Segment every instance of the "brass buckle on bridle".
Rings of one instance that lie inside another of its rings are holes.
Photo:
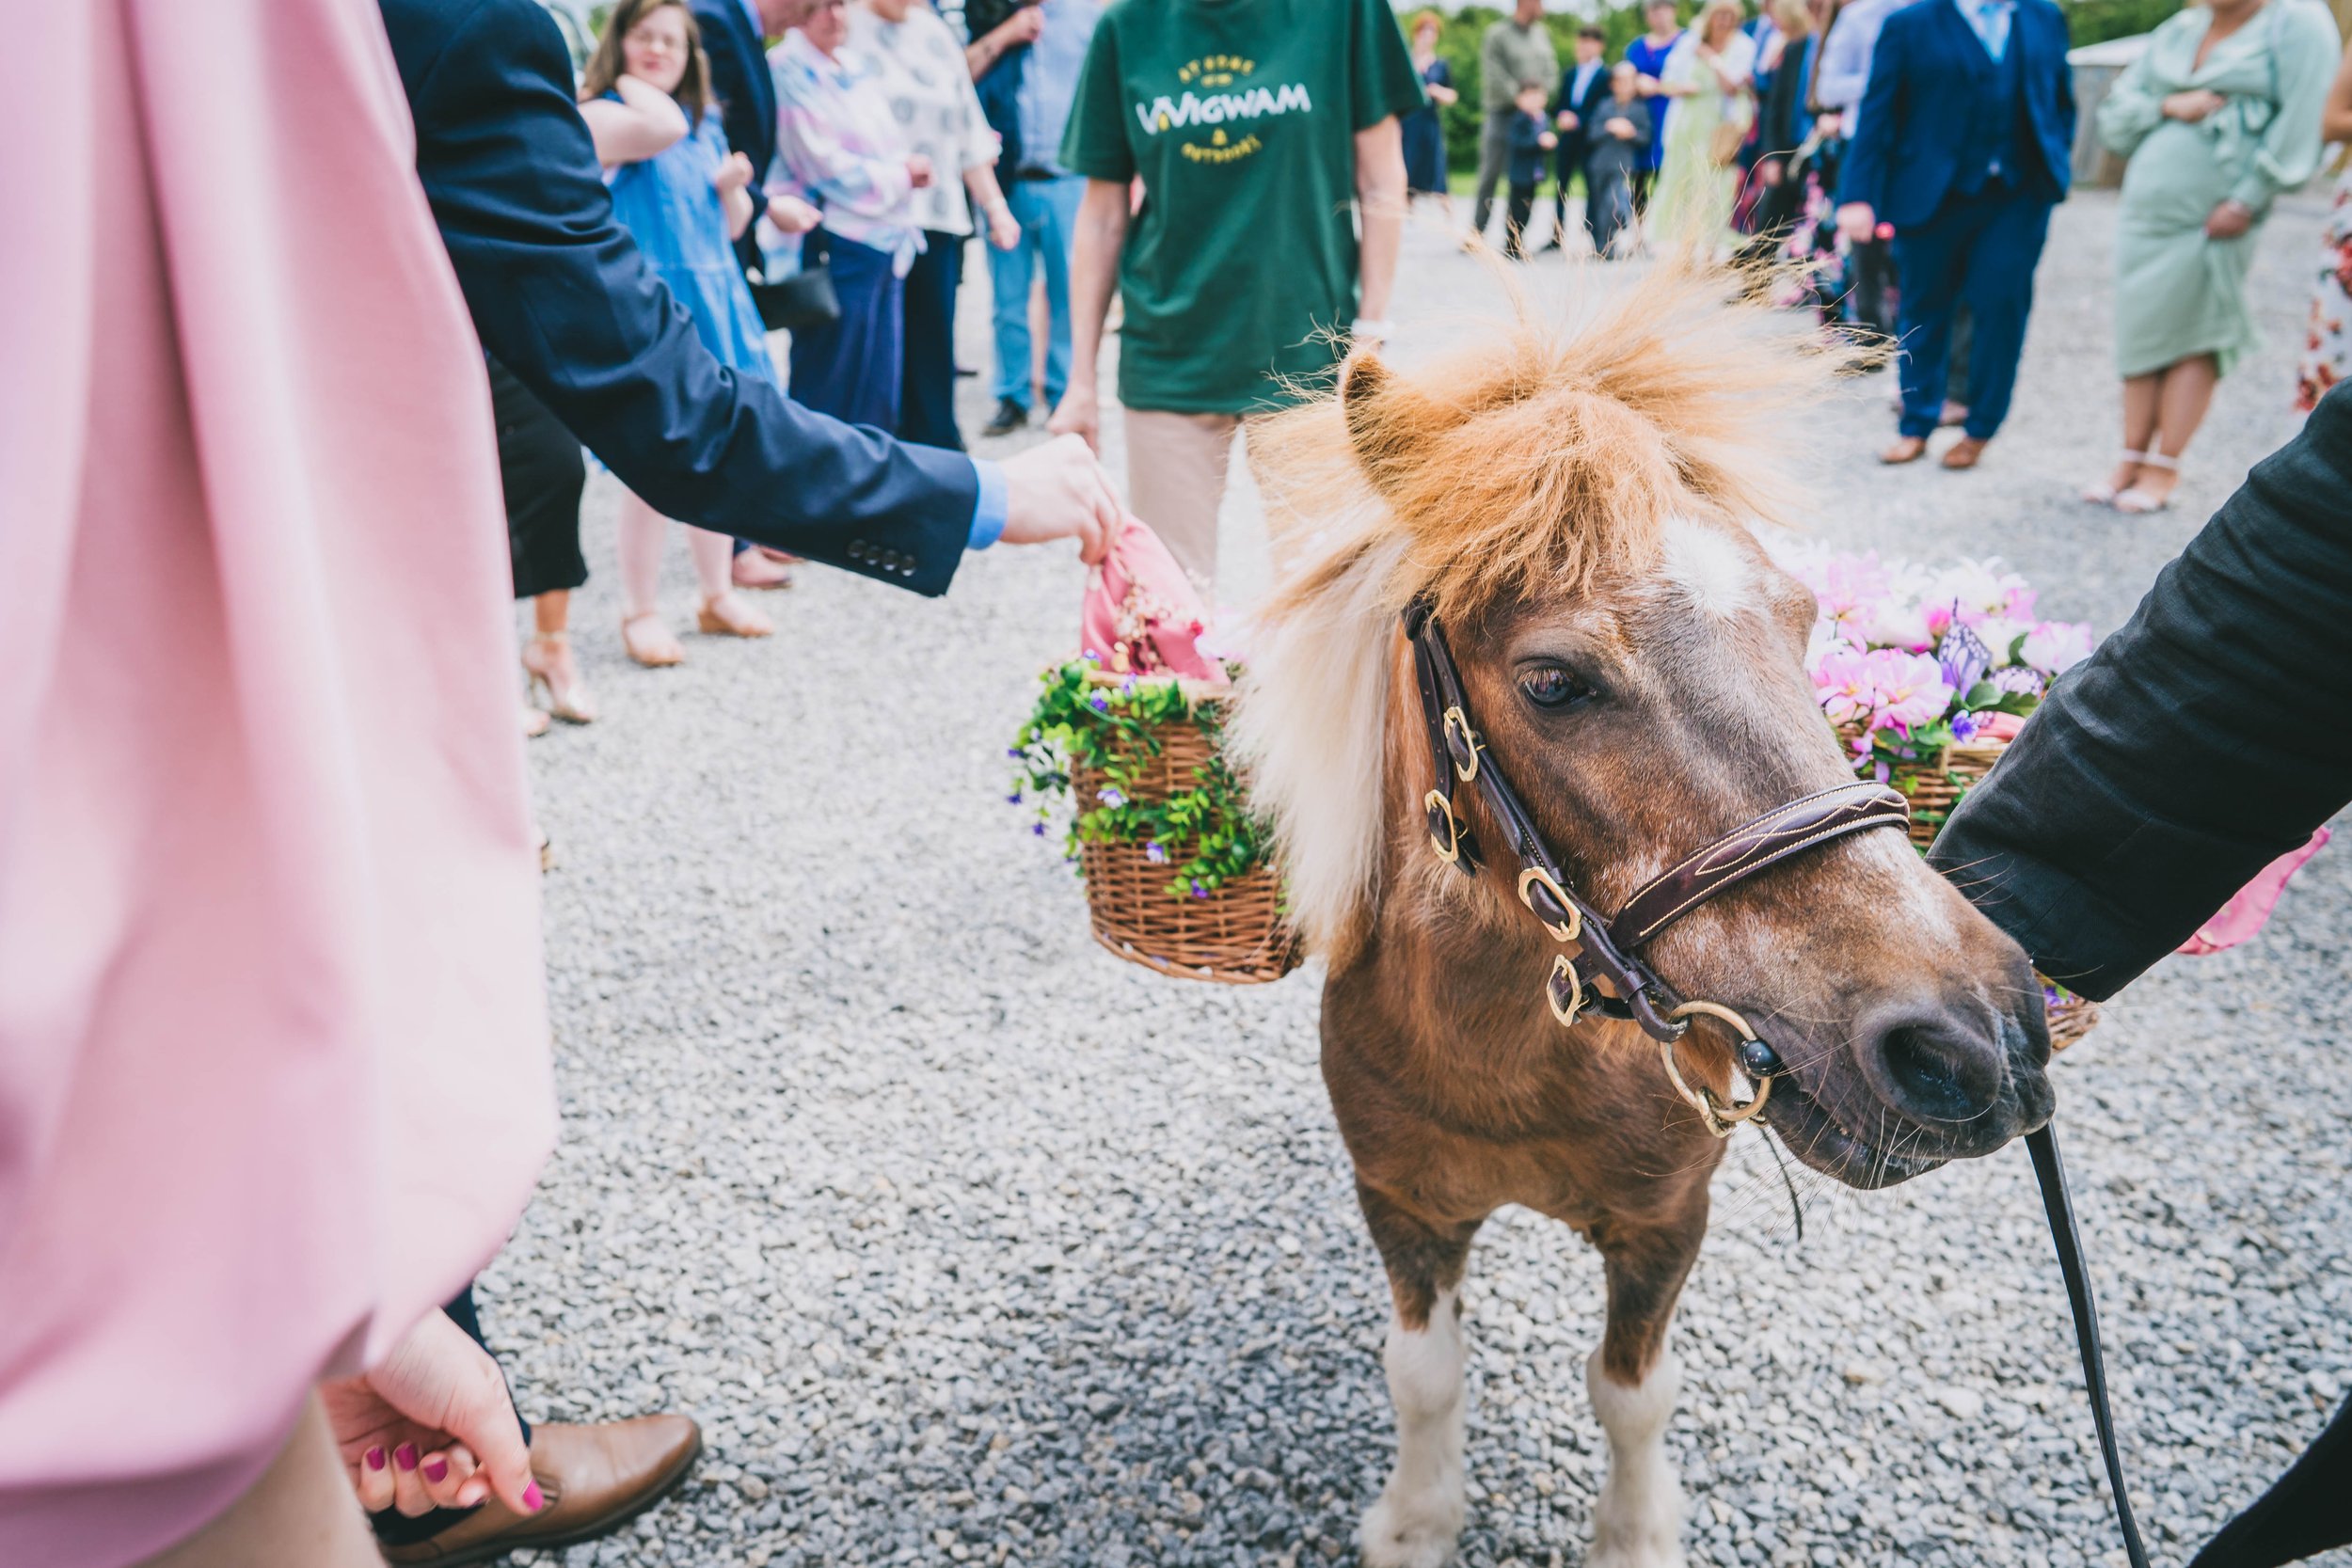
[[[1436,853],[1449,864],[1458,863],[1461,852],[1462,825],[1446,794],[1442,790],[1431,789],[1422,801],[1426,810],[1442,816],[1447,825],[1447,838],[1440,840],[1433,827],[1429,833]]]
[[[1540,866],[1527,866],[1521,873],[1518,882],[1518,893],[1522,902],[1536,917],[1545,929],[1562,943],[1578,942],[1581,928],[1581,911],[1553,879]],[[1561,908],[1569,911],[1565,927],[1554,925],[1544,919],[1541,912],[1535,910],[1530,894],[1531,886],[1541,884],[1549,891]]]
[[[1728,1138],[1739,1125],[1755,1117],[1763,1110],[1770,1094],[1772,1080],[1769,1076],[1756,1077],[1754,1097],[1736,1104],[1724,1101],[1703,1084],[1694,1088],[1681,1076],[1675,1057],[1676,1038],[1659,1042],[1663,1068],[1677,1094],[1698,1112],[1708,1130],[1717,1138]],[[1668,1018],[1678,1021],[1694,1014],[1704,1014],[1730,1025],[1744,1042],[1754,1043],[1758,1038],[1742,1016],[1726,1006],[1707,1001],[1687,1001],[1673,1008]],[[1745,1072],[1735,1056],[1734,1071]]]
[[[1479,769],[1480,742],[1460,705],[1448,706],[1442,716],[1441,726],[1447,744],[1447,752],[1458,778],[1465,783],[1474,782]],[[1458,753],[1454,751],[1454,740],[1458,731],[1462,750]],[[1466,766],[1460,759],[1465,753],[1470,758]]]
[[[1545,992],[1547,1004],[1555,1019],[1564,1027],[1573,1027],[1581,1014],[1586,999],[1581,976],[1569,956],[1564,953],[1556,955],[1551,975],[1546,982]],[[1558,999],[1556,982],[1565,979],[1568,995],[1565,1004]]]

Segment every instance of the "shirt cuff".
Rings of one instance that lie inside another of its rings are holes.
[[[966,547],[972,551],[988,548],[1001,536],[1009,517],[1009,488],[1000,466],[991,461],[974,458],[973,465],[977,481],[977,492]]]

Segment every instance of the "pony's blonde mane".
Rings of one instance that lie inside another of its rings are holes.
[[[1400,613],[1421,598],[1456,625],[1502,603],[1579,594],[1606,567],[1637,571],[1655,558],[1667,522],[1677,515],[1790,522],[1797,494],[1781,454],[1796,448],[1799,419],[1846,361],[1821,351],[1804,321],[1738,300],[1739,282],[1723,273],[1667,263],[1574,321],[1540,321],[1514,287],[1508,321],[1469,328],[1454,352],[1406,373],[1359,350],[1343,365],[1338,387],[1250,427],[1247,447],[1265,501],[1279,578],[1253,616],[1249,671],[1229,733],[1258,808],[1271,819],[1283,859],[1294,922],[1317,949],[1343,952],[1361,930],[1378,887],[1385,733]]]

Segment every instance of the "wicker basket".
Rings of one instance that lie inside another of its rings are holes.
[[[1263,864],[1198,898],[1170,895],[1171,866],[1152,862],[1140,844],[1086,841],[1079,847],[1093,935],[1113,955],[1169,975],[1239,985],[1278,981],[1299,965],[1299,942],[1281,912],[1281,882],[1277,869]],[[1158,800],[1197,785],[1196,770],[1212,761],[1212,744],[1195,725],[1180,721],[1153,731],[1158,753],[1137,759],[1123,788],[1136,800]],[[1080,800],[1092,800],[1108,781],[1083,765],[1073,771],[1073,791]],[[1101,674],[1099,683],[1115,686],[1122,677]]]
[[[1910,800],[1912,812],[1909,834],[1915,846],[1923,855],[1964,795],[1988,774],[2004,754],[2010,742],[1998,738],[1952,744],[1935,760],[1896,767],[1890,782]],[[2090,1032],[2101,1020],[2097,1004],[2068,993],[2046,1010],[2053,1051],[2063,1051]],[[1840,733],[1850,749],[1861,732],[1846,728]]]

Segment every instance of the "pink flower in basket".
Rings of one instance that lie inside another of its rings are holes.
[[[1954,695],[1933,657],[1893,649],[1877,649],[1865,656],[1866,672],[1875,697],[1871,728],[1893,727],[1907,734],[1911,728],[1944,718]]]
[[[1865,720],[1876,705],[1877,695],[1871,655],[1841,644],[1833,644],[1814,664],[1813,673],[1819,702],[1833,723],[1841,725]]]
[[[2094,645],[2090,628],[2085,624],[2043,622],[2026,634],[2021,652],[2026,664],[2054,676],[2090,657]]]

